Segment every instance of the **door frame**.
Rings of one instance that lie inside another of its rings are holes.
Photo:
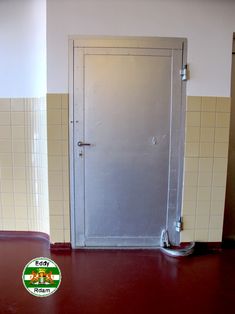
[[[83,235],[77,235],[77,225],[75,195],[75,164],[74,160],[75,152],[75,147],[74,143],[75,139],[74,131],[79,121],[76,120],[74,106],[76,106],[74,94],[74,64],[75,48],[87,48],[91,47],[96,48],[145,48],[171,49],[182,50],[182,65],[186,64],[187,52],[187,40],[184,38],[173,38],[151,37],[117,37],[95,36],[71,36],[69,39],[69,157],[70,179],[70,201],[71,243],[73,248],[92,248],[84,246]],[[186,82],[181,80],[181,104],[179,104],[178,113],[179,133],[180,137],[178,143],[178,162],[177,185],[176,195],[171,195],[177,199],[176,204],[176,212],[171,215],[176,222],[181,217],[182,205],[183,176],[184,156],[185,123],[186,93]],[[167,226],[171,226],[168,230],[171,243],[178,245],[180,242],[180,233],[175,231],[174,223]],[[171,196],[168,194],[168,201]]]

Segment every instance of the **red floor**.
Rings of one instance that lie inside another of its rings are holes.
[[[167,313],[207,313],[220,314],[235,313],[235,249],[226,249],[221,253],[187,257],[177,259],[165,256],[159,250],[111,251],[73,251],[65,253],[50,253],[46,240],[30,239],[21,239],[0,239],[0,313],[42,313],[51,314],[55,313],[102,314],[133,314],[144,313],[148,314]],[[45,298],[38,298],[29,294],[23,286],[21,278],[23,268],[28,261],[39,256],[51,257],[60,267],[63,275],[61,286],[55,294]]]

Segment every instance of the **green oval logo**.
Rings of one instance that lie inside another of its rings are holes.
[[[35,296],[40,297],[45,297],[50,295],[56,292],[60,285],[62,276],[61,277],[61,272],[57,264],[52,260],[48,258],[44,257],[39,257],[30,261],[25,267],[23,271],[22,277],[23,283],[28,292]]]

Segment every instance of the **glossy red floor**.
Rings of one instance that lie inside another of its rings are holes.
[[[225,249],[220,253],[189,257],[178,259],[165,256],[158,250],[100,251],[96,250],[88,251],[74,251],[55,253],[51,253],[45,240],[17,238],[5,239],[0,238],[0,313],[36,313],[50,313],[107,314],[170,313],[201,313],[226,314],[235,312],[235,249]],[[45,298],[38,298],[31,295],[23,287],[21,277],[23,268],[28,261],[39,256],[51,257],[60,267],[63,275],[61,286],[55,294]]]

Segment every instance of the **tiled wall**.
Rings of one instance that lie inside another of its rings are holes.
[[[51,242],[70,242],[70,225],[69,202],[69,190],[68,145],[68,94],[49,94],[47,97],[48,111],[47,109],[48,125],[48,153],[49,187],[50,224],[50,228]]]
[[[183,208],[182,213],[184,220],[184,230],[181,234],[181,241],[204,241],[214,242],[221,241],[222,234],[227,166],[227,158],[229,134],[230,108],[230,98],[212,97],[193,97],[189,96],[187,100],[185,154],[185,158],[183,196]],[[68,152],[68,95],[64,94],[50,94],[48,97],[48,142],[49,164],[49,196],[50,202],[51,236],[52,242],[70,241],[69,208]]]
[[[44,99],[0,99],[0,163],[1,176],[0,229],[7,230],[26,230],[43,231],[51,234],[51,242],[70,242],[69,185],[68,134],[68,94],[49,94],[47,98],[47,129],[48,133],[46,136],[46,112]],[[230,98],[212,97],[188,97],[187,102],[183,195],[183,207],[184,229],[181,234],[181,241],[221,241],[224,209],[230,117]],[[50,232],[49,230],[47,182],[49,179],[49,194]],[[47,150],[46,143],[48,143],[48,170],[47,167]]]
[[[8,230],[39,231],[49,233],[48,183],[47,150],[46,113],[46,98],[25,98],[16,99],[0,99],[0,199],[0,230]]]
[[[212,97],[187,97],[186,127],[184,173],[183,200],[183,212],[184,230],[181,234],[181,241],[194,241],[218,242],[222,240],[222,235],[224,208],[227,168],[230,116],[230,98]]]

